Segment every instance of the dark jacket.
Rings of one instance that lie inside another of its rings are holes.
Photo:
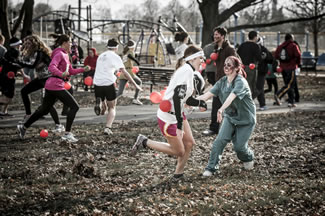
[[[290,59],[288,62],[281,62],[280,60],[280,67],[284,70],[293,70],[297,68],[300,64],[301,58],[301,53],[298,46],[297,45],[293,40],[288,40],[290,41],[286,41],[277,47],[275,54],[275,58],[279,60],[280,56],[281,49],[285,46]]]
[[[28,58],[28,61],[21,61],[20,64],[23,68],[24,67],[35,69],[36,74],[38,79],[48,78],[51,75],[49,71],[48,72],[48,67],[51,61],[51,58],[44,52],[40,50],[38,50],[32,57]]]
[[[241,59],[243,64],[246,65],[253,64],[257,65],[262,59],[261,58],[261,51],[259,45],[254,42],[250,41],[246,41],[239,46],[237,52]]]
[[[262,45],[259,45],[261,49],[261,60],[258,65],[258,75],[261,76],[265,76],[267,74],[268,70],[268,64],[272,64],[273,60],[273,56],[272,55],[266,47]]]

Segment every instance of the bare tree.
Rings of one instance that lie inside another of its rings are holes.
[[[292,7],[286,7],[286,9],[299,18],[314,17],[316,17],[320,15],[325,13],[325,1],[323,0],[296,0],[293,2],[294,6]],[[311,21],[306,23],[306,28],[313,33],[314,45],[315,56],[318,56],[318,33],[325,29],[325,23],[324,18],[319,17],[321,18],[312,19]]]
[[[32,24],[33,14],[34,0],[25,0],[20,11],[20,13],[18,19],[17,19],[11,32],[13,36],[14,35],[15,35],[23,19],[23,28],[21,32],[21,38],[23,38],[32,33]]]
[[[212,32],[213,28],[220,25],[226,21],[235,13],[253,5],[259,4],[260,3],[264,1],[265,0],[241,0],[236,2],[231,6],[221,11],[220,5],[221,5],[222,0],[196,0],[199,5],[199,9],[201,13],[203,21],[203,27],[202,44],[203,46],[208,43],[210,42],[210,36]],[[228,0],[227,0],[227,4],[230,4]]]
[[[11,34],[10,29],[8,17],[8,0],[1,0],[0,5],[0,10],[1,14],[0,19],[0,28],[2,33],[6,40],[5,45],[7,46],[9,43],[9,39],[11,38]]]

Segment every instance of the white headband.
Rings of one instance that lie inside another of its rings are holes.
[[[107,46],[107,48],[112,49],[118,48],[118,45],[114,46]]]
[[[20,40],[16,42],[10,44],[10,46],[16,46],[22,44],[22,41]]]
[[[198,57],[202,57],[200,56],[204,57],[204,55],[203,51],[198,51],[200,52],[197,52],[185,58],[185,61],[188,61]]]

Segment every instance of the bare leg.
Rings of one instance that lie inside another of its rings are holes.
[[[177,159],[177,164],[175,172],[175,174],[181,174],[184,172],[184,168],[190,156],[190,154],[194,144],[195,144],[195,140],[194,140],[190,126],[187,120],[185,120],[184,122],[183,120],[184,130],[183,142],[185,149],[185,154]]]
[[[114,101],[103,101],[103,103],[107,102],[106,103],[108,110],[107,118],[106,123],[106,127],[111,128],[113,122],[115,118],[116,112],[116,100],[112,100]]]

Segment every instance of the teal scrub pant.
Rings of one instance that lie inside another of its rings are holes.
[[[235,125],[230,122],[229,118],[224,118],[220,128],[219,133],[217,137],[213,143],[212,148],[210,153],[210,157],[206,169],[212,172],[214,172],[219,169],[219,161],[221,160],[221,156],[223,152],[226,145],[231,141],[233,142],[234,149],[237,155],[238,159],[244,162],[249,162],[254,160],[254,154],[252,150],[248,146],[248,141],[255,127],[255,123],[247,125]]]

